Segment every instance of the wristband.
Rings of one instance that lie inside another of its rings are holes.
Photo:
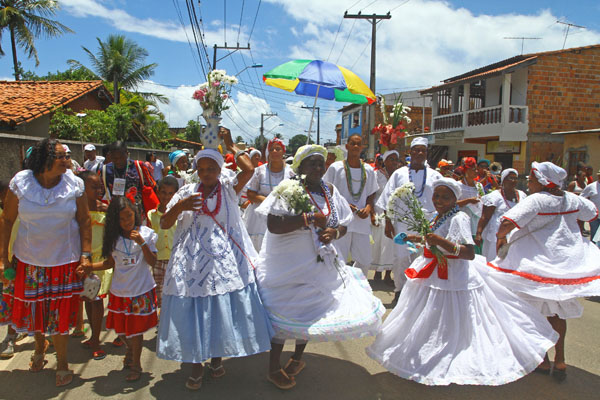
[[[340,230],[338,229],[340,228],[336,229],[336,236],[335,238],[336,240],[339,239],[340,235]]]
[[[139,245],[141,247],[142,247],[147,244],[145,240],[144,242]]]
[[[307,217],[307,213],[303,213],[302,215],[304,220],[304,225],[306,226],[310,225],[308,223]]]
[[[84,257],[90,259],[92,258],[91,252],[81,252],[81,257]]]
[[[236,161],[237,162],[238,157],[243,154],[246,154],[244,150],[238,150],[235,155],[234,158]]]
[[[455,243],[454,256],[458,256],[460,253],[460,246],[462,246],[458,243]]]

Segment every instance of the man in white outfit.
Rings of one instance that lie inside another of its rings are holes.
[[[371,226],[370,215],[374,208],[374,201],[378,186],[377,180],[373,168],[360,159],[360,155],[363,148],[361,135],[356,134],[349,137],[346,145],[347,153],[347,159],[343,161],[338,161],[331,164],[324,176],[323,180],[332,184],[348,202],[354,213],[353,221],[348,225],[346,235],[335,241],[336,248],[341,258],[348,261],[350,254],[355,266],[361,269],[366,277],[372,261],[370,240]]]
[[[426,164],[428,147],[428,140],[424,137],[419,137],[412,140],[410,150],[411,161],[409,166],[402,167],[398,169],[392,174],[376,204],[377,212],[385,212],[390,198],[394,191],[403,184],[412,182],[415,187],[415,194],[419,200],[425,213],[429,218],[433,218],[435,212],[435,208],[432,201],[433,187],[433,182],[443,177],[440,173],[431,168]],[[405,269],[409,267],[411,263],[416,256],[410,253],[407,246],[396,245],[396,264],[393,271],[396,295],[394,301],[396,302],[406,279],[404,273]],[[396,221],[392,222],[386,215],[386,226],[385,233],[387,237],[393,239],[396,234],[403,232],[410,234],[415,234],[416,232],[409,231],[404,224]]]

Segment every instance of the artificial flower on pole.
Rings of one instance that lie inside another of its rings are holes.
[[[409,107],[403,105],[401,97],[397,100],[388,116],[388,113],[386,109],[385,97],[380,94],[380,105],[383,118],[383,124],[380,124],[373,128],[371,134],[379,134],[379,143],[384,146],[388,147],[397,144],[398,140],[406,137],[407,133],[406,124],[410,124],[411,120],[407,113],[411,110]],[[389,119],[391,116],[391,122]]]

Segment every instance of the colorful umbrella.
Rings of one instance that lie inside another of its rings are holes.
[[[376,101],[376,97],[366,84],[355,74],[347,69],[329,62],[317,60],[292,60],[277,67],[263,75],[263,81],[268,85],[299,94],[343,102],[348,102],[356,104],[370,104]]]

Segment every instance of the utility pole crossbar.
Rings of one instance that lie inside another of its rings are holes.
[[[248,43],[246,47],[240,47],[239,42],[235,47],[233,46],[228,46],[226,41],[224,46],[218,46],[216,43],[213,47],[213,61],[212,70],[216,69],[216,65],[218,61],[222,60],[230,55],[234,52],[240,50],[250,50],[250,44]],[[217,51],[218,49],[233,50],[233,51],[222,57],[217,60]]]

